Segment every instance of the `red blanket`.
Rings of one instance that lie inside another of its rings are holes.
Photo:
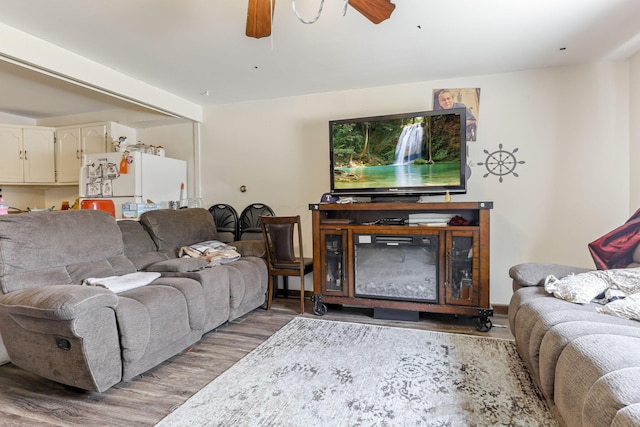
[[[589,250],[596,265],[597,269],[603,270],[617,268],[626,268],[633,260],[633,253],[636,247],[640,242],[640,209],[638,209],[626,223],[594,241],[588,244]]]

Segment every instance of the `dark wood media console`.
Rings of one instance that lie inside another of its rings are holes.
[[[472,316],[479,332],[491,330],[493,310],[490,304],[489,266],[490,212],[493,202],[440,203],[364,203],[342,204],[322,203],[309,205],[312,215],[314,272],[314,292],[312,297],[315,315],[324,315],[327,311],[327,304],[334,304],[413,312],[428,312]],[[469,224],[459,225],[447,225],[451,216],[460,216]]]

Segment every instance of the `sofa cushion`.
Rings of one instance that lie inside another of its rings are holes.
[[[123,245],[119,230],[115,220],[109,213],[98,210],[71,210],[67,211],[46,211],[21,214],[0,216],[0,290],[4,293],[52,284],[68,284],[74,283],[65,266],[77,264],[89,264],[113,258],[119,269],[127,262],[123,259]],[[129,269],[133,267],[129,262]]]
[[[516,348],[527,366],[533,370],[532,366],[534,362],[532,358],[530,343],[532,337],[531,332],[538,321],[548,313],[563,311],[570,312],[589,311],[593,312],[594,308],[590,305],[583,305],[570,303],[550,296],[541,298],[533,294],[531,299],[522,304],[516,314],[513,320],[513,333],[516,339]],[[518,293],[524,291],[529,288],[522,288]],[[567,313],[566,316],[571,316],[571,313]]]
[[[168,259],[166,254],[158,251],[155,243],[148,232],[140,222],[136,220],[121,220],[116,223],[120,229],[122,236],[125,256],[131,261],[137,270],[145,270],[151,265]]]
[[[236,248],[237,252],[241,254],[242,257],[251,257],[266,258],[266,248],[265,244],[263,240],[244,240],[242,241],[235,241],[230,244]]]
[[[127,380],[143,372],[183,350],[201,337],[205,320],[205,299],[202,286],[196,281],[187,278],[173,277],[169,278],[163,277],[156,280],[149,285],[124,292],[119,294],[120,302],[115,309],[121,337],[123,368],[123,379]]]
[[[210,212],[203,208],[188,208],[178,210],[164,209],[145,212],[140,217],[140,222],[146,229],[155,243],[158,251],[167,252],[177,258],[177,251],[180,247],[187,246],[196,243],[216,239],[216,230],[214,221]]]
[[[200,270],[206,267],[208,264],[206,260],[202,258],[174,258],[152,264],[147,267],[145,271],[162,272],[191,272]]]
[[[559,278],[572,274],[582,273],[590,270],[589,269],[550,263],[524,263],[512,266],[509,270],[509,275],[518,286],[539,286],[543,285],[545,280],[549,275],[553,275]],[[514,291],[516,290],[514,286]]]
[[[640,338],[612,335],[587,335],[576,339],[566,346],[558,361],[556,372],[555,391],[555,403],[563,418],[572,425],[610,426],[618,410],[627,405],[640,403],[640,384],[637,380],[638,367],[640,367]],[[613,406],[609,407],[610,402]]]
[[[140,254],[150,252],[155,252],[157,248],[152,238],[139,221],[133,220],[123,220],[116,222],[121,232],[124,246],[124,254],[127,256],[135,254]]]
[[[572,319],[567,318],[562,322],[558,321],[556,315],[556,324],[547,331],[539,345],[539,370],[533,374],[539,378],[541,392],[549,399],[553,399],[557,364],[561,354],[568,344],[583,336],[592,335],[616,335],[622,340],[626,337],[633,337],[640,338],[640,328],[632,322],[626,322],[622,319],[606,318],[594,312],[585,312],[581,313],[575,313]],[[552,316],[546,316],[543,320],[548,321]]]

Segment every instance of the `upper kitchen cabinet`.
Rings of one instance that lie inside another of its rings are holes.
[[[68,126],[56,128],[56,166],[58,183],[78,183],[82,157],[85,154],[105,153],[114,151],[112,141],[124,136],[135,142],[136,134],[135,129],[129,128],[113,122],[106,123]]]
[[[54,139],[55,129],[43,127],[29,127],[9,125],[0,125],[0,156],[3,160],[3,166],[0,170],[0,182],[5,184],[16,183],[50,184],[55,183],[55,144]]]

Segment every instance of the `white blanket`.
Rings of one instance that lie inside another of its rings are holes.
[[[593,302],[601,303],[605,307],[597,308],[598,312],[636,320],[640,320],[640,268],[627,268],[623,269],[600,270],[571,275],[558,279],[553,276],[548,276],[545,281],[545,290],[558,298],[575,303],[586,304]]]
[[[97,286],[106,288],[116,293],[120,293],[129,290],[144,286],[150,283],[161,276],[161,274],[157,272],[137,272],[119,276],[112,276],[100,278],[88,278],[83,281],[83,285]]]

